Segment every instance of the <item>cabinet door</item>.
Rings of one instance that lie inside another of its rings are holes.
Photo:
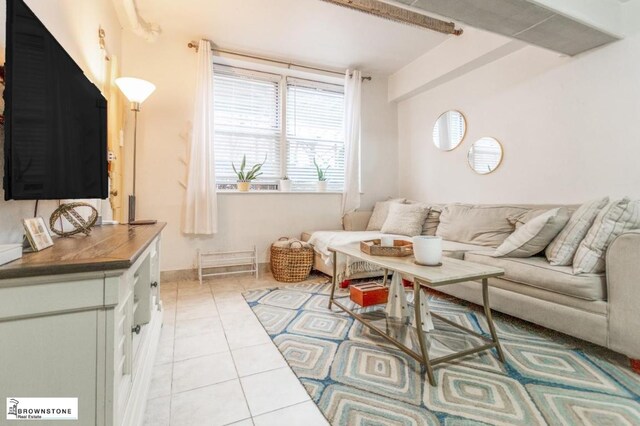
[[[145,254],[139,266],[133,270],[134,311],[134,326],[140,325],[142,327],[150,321],[151,316],[150,312],[151,306],[151,258],[150,254]]]
[[[133,316],[133,290],[128,290],[121,302],[117,307],[115,311],[115,345],[114,368],[114,387],[116,394],[115,402],[116,412],[121,416],[124,412],[128,400],[132,382],[133,348],[132,336]],[[117,418],[118,423],[122,420]]]
[[[87,425],[96,425],[97,359],[97,346],[98,312],[94,310],[53,315],[0,322],[0,341],[3,347],[0,351],[0,401],[5,402],[7,397],[78,397],[78,424]],[[46,421],[48,425],[69,425],[70,421]]]
[[[151,256],[151,266],[150,270],[151,274],[151,306],[154,310],[160,303],[160,291],[161,287],[160,282],[160,238],[158,237],[151,246],[150,256]]]

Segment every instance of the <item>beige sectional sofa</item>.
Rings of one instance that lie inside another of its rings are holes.
[[[611,349],[634,359],[640,359],[640,229],[624,233],[615,239],[606,252],[606,273],[574,275],[571,266],[551,266],[544,256],[536,256],[528,258],[498,258],[491,256],[498,244],[492,244],[491,238],[483,240],[482,245],[470,243],[468,239],[474,236],[474,223],[468,220],[458,228],[465,230],[462,236],[450,222],[443,240],[444,255],[498,267],[505,269],[505,276],[489,279],[492,309],[577,337]],[[439,288],[439,290],[465,300],[480,304],[482,299],[481,287],[474,281]],[[371,212],[355,212],[344,217],[344,231],[365,231]],[[502,214],[513,209],[524,212],[519,216],[525,219],[535,217],[536,212],[559,206],[539,205],[511,205],[507,206],[477,206],[490,208],[496,207]],[[492,234],[485,223],[479,224],[478,234],[493,236],[505,231],[505,218],[514,231],[518,223],[511,217],[496,217],[496,227],[499,231]],[[324,262],[318,254],[314,267],[330,276],[333,268]],[[381,274],[369,273],[345,277],[355,279]],[[308,232],[302,235],[303,240],[308,240],[312,234]],[[578,206],[566,206],[571,212]]]

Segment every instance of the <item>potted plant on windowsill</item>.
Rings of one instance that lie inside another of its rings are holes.
[[[263,163],[258,163],[252,166],[248,172],[245,172],[246,164],[246,155],[243,155],[243,159],[240,167],[240,171],[237,170],[234,163],[232,163],[232,167],[237,176],[237,187],[238,191],[246,192],[249,191],[251,182],[262,174],[260,171],[262,166],[265,164],[267,158],[266,154]]]
[[[328,181],[326,173],[330,166],[328,165],[323,169],[320,167],[315,158],[314,157],[313,163],[316,168],[318,180],[316,184],[316,188],[317,192],[326,192],[327,188]]]
[[[289,176],[285,175],[279,181],[279,190],[283,192],[289,192],[291,191],[292,181],[287,177]]]

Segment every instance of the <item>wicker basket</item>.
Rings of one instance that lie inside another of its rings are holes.
[[[283,247],[272,244],[271,249],[270,264],[273,277],[278,281],[283,282],[299,282],[304,280],[308,277],[312,267],[314,258],[314,252],[312,247],[304,245],[301,241],[295,241]]]

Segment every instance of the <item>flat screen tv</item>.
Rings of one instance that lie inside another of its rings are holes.
[[[5,199],[26,200],[100,198],[108,198],[107,168],[107,102],[98,89],[84,74],[82,70],[22,0],[7,0],[5,84],[5,143],[4,148],[5,174],[3,182]]]

